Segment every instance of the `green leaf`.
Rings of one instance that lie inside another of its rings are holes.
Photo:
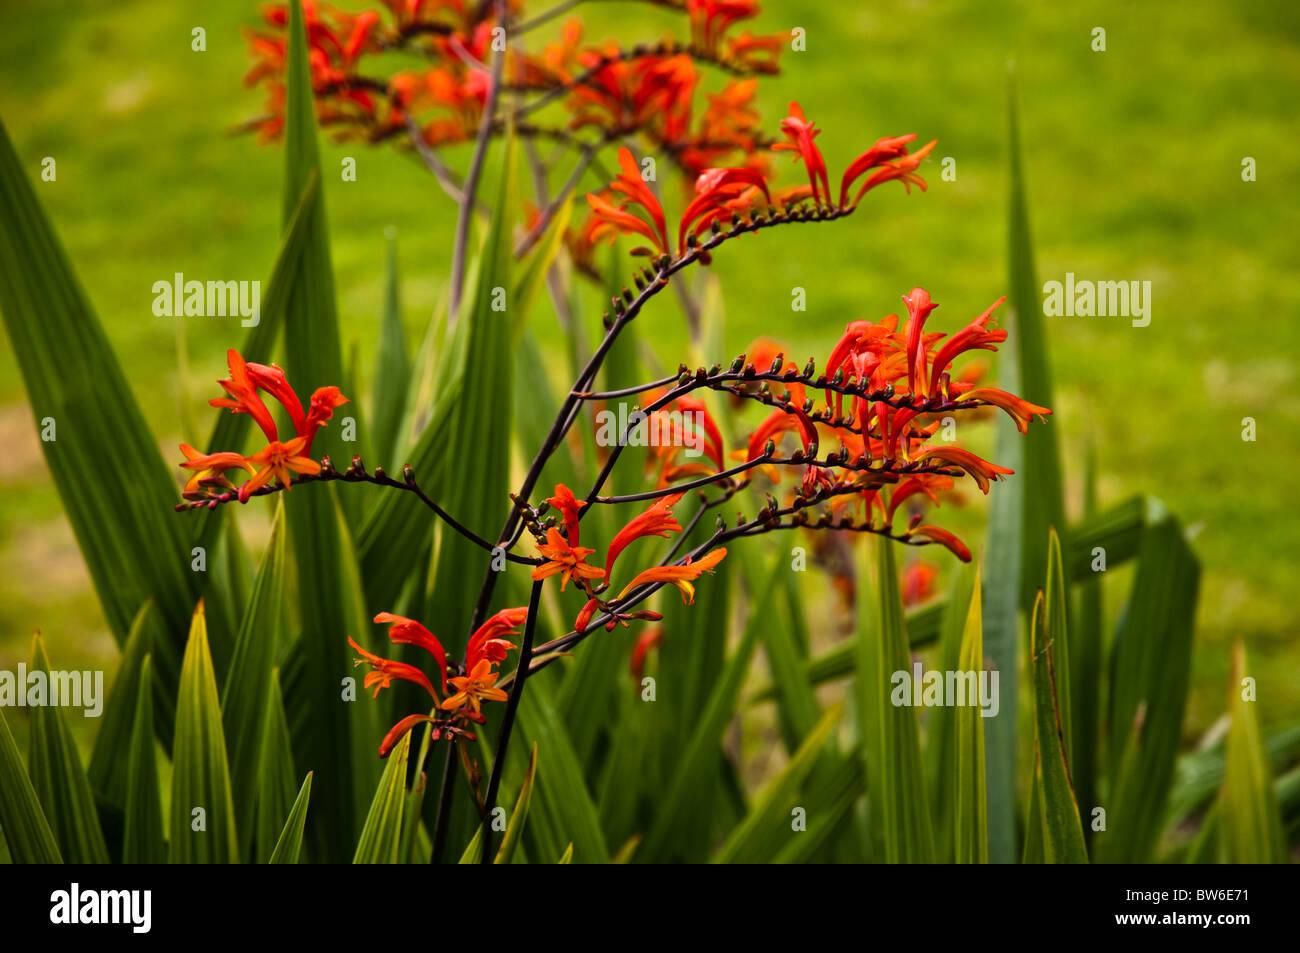
[[[514,809],[509,820],[505,835],[494,859],[494,863],[507,864],[512,862],[518,847],[527,819],[537,770],[538,750],[535,743],[531,750],[529,765],[524,777]]]
[[[129,749],[136,719],[143,661],[150,653],[154,644],[165,637],[159,630],[162,620],[152,599],[140,606],[122,651],[115,679],[106,699],[87,774],[103,810],[109,809],[118,814],[126,804],[129,775],[122,751]],[[174,697],[167,697],[151,686],[151,706],[168,724],[167,732],[161,734],[165,744],[170,738],[170,728],[174,721]]]
[[[396,238],[389,238],[387,244],[384,306],[374,371],[372,427],[374,444],[381,456],[376,463],[396,469],[400,464],[399,433],[412,374],[411,362],[408,356],[401,312]]]
[[[528,768],[525,773],[515,805],[508,821],[504,836],[493,862],[497,864],[508,864],[512,862],[518,848],[526,823],[537,771],[537,747],[535,743],[531,749]],[[476,864],[480,862],[483,852],[483,828],[481,824],[476,831],[474,836],[459,860],[459,864]]]
[[[239,855],[233,801],[217,686],[209,648],[203,602],[199,603],[194,613],[180,677],[173,756],[169,863],[238,863]]]
[[[573,857],[573,845],[571,842],[565,849],[557,862],[560,865],[571,864]]]
[[[267,699],[260,707],[265,713],[259,739],[259,755],[256,778],[256,800],[253,821],[255,832],[253,858],[260,862],[267,861],[282,832],[283,820],[290,811],[295,797],[295,768],[289,731],[279,681],[279,670],[274,670],[267,686]]]
[[[1221,860],[1225,863],[1286,863],[1287,847],[1269,763],[1262,744],[1255,708],[1255,688],[1253,679],[1247,679],[1247,658],[1244,644],[1239,640],[1234,646],[1232,679],[1229,685],[1229,708],[1232,720],[1226,743],[1226,775],[1219,802]]]
[[[284,500],[297,568],[299,611],[309,690],[304,706],[312,724],[303,754],[319,779],[312,834],[324,861],[341,861],[356,838],[361,800],[356,793],[360,780],[369,778],[368,765],[354,758],[362,739],[354,737],[352,710],[363,706],[339,704],[339,682],[348,667],[346,636],[361,637],[347,603],[346,574],[335,494],[305,487]],[[297,391],[309,394],[318,387],[345,383],[324,197],[318,192],[311,208],[299,265],[285,304],[284,339],[287,372]],[[290,6],[286,84],[284,222],[287,229],[306,183],[319,169],[315,108],[301,4],[296,0]],[[313,453],[346,462],[354,449],[341,439],[342,423],[336,419],[336,425],[323,428],[314,440]],[[357,430],[363,430],[356,402],[346,405],[346,415],[357,419]],[[341,506],[359,512],[359,502],[350,496]]]
[[[1101,727],[1101,668],[1104,620],[1102,573],[1092,571],[1091,559],[1085,568],[1086,576],[1078,585],[1078,601],[1077,624],[1070,631],[1070,646],[1071,770],[1079,803],[1088,806],[1097,804],[1097,773],[1098,750]],[[1085,523],[1095,516],[1097,508],[1095,456],[1090,442],[1087,450],[1084,483]],[[1076,550],[1080,546],[1082,534],[1077,529],[1071,532]],[[1091,839],[1090,825],[1085,827],[1085,837]],[[1106,549],[1108,564],[1113,555],[1112,550]]]
[[[733,713],[759,637],[764,627],[770,623],[780,573],[788,571],[785,553],[778,552],[757,602],[753,605],[740,642],[731,658],[721,667],[702,673],[705,678],[717,674],[706,704],[700,706],[685,747],[674,746],[678,753],[675,771],[637,855],[638,862],[655,863],[673,860],[684,848],[681,833],[686,826],[687,815],[702,808],[700,792],[715,767],[723,734]],[[708,584],[718,586],[726,566],[725,561]],[[696,632],[712,632],[712,628],[700,627]]]
[[[790,838],[787,844],[775,857],[773,862],[780,864],[798,864],[807,863],[822,855],[849,816],[853,806],[866,791],[866,778],[863,770],[864,758],[859,751],[854,750],[838,764],[826,781],[805,795],[808,828],[796,837]]]
[[[960,709],[956,706],[940,706],[928,712],[925,753],[927,782],[934,822],[937,859],[943,862],[953,862],[957,834],[954,824],[960,812],[956,771],[959,755],[970,753],[958,750],[958,726]],[[945,602],[937,660],[938,669],[945,672],[963,670],[962,657],[964,642],[972,628],[969,613],[973,600],[978,603],[977,565],[961,563],[952,572],[949,594]],[[979,729],[981,750],[979,760],[981,767],[980,790],[986,791],[983,775],[983,733],[982,722]],[[986,804],[981,814],[981,824],[986,818]],[[982,656],[974,670],[982,668]],[[962,740],[970,741],[969,732]],[[914,651],[916,641],[910,640]]]
[[[177,484],[141,414],[126,377],[18,158],[6,129],[0,123],[0,308],[38,429],[54,428],[54,438],[39,442],[115,641],[123,646],[140,606],[152,596],[171,636],[152,650],[161,683],[174,690],[181,656],[180,638],[199,593],[197,575],[189,570],[191,539],[184,520],[171,511],[177,499]],[[106,461],[130,460],[131,490],[125,494],[117,481],[103,479]]]
[[[81,680],[92,673],[70,672],[60,676],[51,670],[39,633],[33,641],[33,651],[30,671],[46,673],[45,702],[31,706],[29,750],[29,771],[34,789],[55,834],[63,857],[71,864],[108,863],[109,855],[96,811],[90,784],[82,765],[72,733],[64,719],[62,707],[54,703],[54,691],[59,691],[63,704],[68,704],[68,697],[84,704],[88,688]],[[79,686],[76,693],[71,695],[72,677],[76,677]]]
[[[858,585],[859,611],[857,698],[859,718],[863,720],[864,753],[871,792],[868,803],[873,826],[882,834],[885,857],[888,863],[933,863],[935,851],[921,756],[917,718],[913,707],[893,703],[898,686],[891,692],[888,686],[903,676],[910,693],[912,678],[910,650],[904,626],[901,592],[891,539],[872,540],[869,536],[863,539],[864,549]],[[875,548],[876,577],[873,581],[866,569],[872,544]]]
[[[299,860],[312,783],[313,773],[308,772],[296,798],[282,832],[267,863],[272,864],[297,864]]]
[[[1008,297],[1015,316],[1009,323],[1008,346],[1016,355],[1019,367],[1018,396],[1045,407],[1053,407],[1053,389],[1046,328],[1043,318],[1039,285],[1036,279],[1021,147],[1014,70],[1008,84],[1009,205],[1008,210]],[[1027,608],[1046,573],[1046,555],[1039,546],[1051,527],[1064,534],[1066,526],[1063,488],[1057,426],[1036,424],[1023,437],[1023,469],[1016,468],[1018,481],[1022,483],[1023,526],[1022,597]]]
[[[1057,694],[1059,682],[1055,669],[1055,660],[1058,656],[1055,641],[1060,633],[1052,630],[1052,613],[1040,592],[1034,608],[1031,629],[1031,655],[1034,691],[1036,778],[1038,793],[1033,799],[1028,825],[1040,824],[1043,860],[1050,863],[1087,863],[1088,859],[1078,810],[1069,773],[1064,729]]]
[[[507,219],[513,206],[514,140],[508,136],[500,155],[499,187],[472,295],[467,294],[456,324],[467,324],[463,361],[463,395],[454,410],[447,448],[475,448],[474,479],[447,472],[433,486],[435,498],[464,525],[485,539],[494,539],[509,509],[510,440],[488,437],[511,433],[513,405],[513,343],[526,316],[518,304],[506,298],[504,311],[498,310],[498,289],[510,288],[512,252]],[[456,652],[465,645],[483,574],[490,570],[491,554],[444,526],[440,531],[431,589],[425,595],[425,618],[447,618],[455,628],[442,636],[448,651]]]
[[[276,647],[282,640],[285,545],[283,497],[277,499],[267,549],[257,573],[238,633],[222,702],[223,723],[228,749],[237,826],[241,836],[240,851],[242,857],[249,857],[255,830],[253,818],[258,789],[257,778]]]
[[[395,864],[399,858],[404,807],[406,767],[410,748],[410,731],[401,738],[390,754],[370,807],[353,860],[353,864],[374,863]]]
[[[1094,838],[1094,855],[1100,863],[1150,862],[1163,828],[1186,702],[1200,569],[1177,520],[1152,500],[1147,525],[1143,531],[1132,590],[1113,642],[1110,658],[1109,754],[1112,789],[1107,802],[1107,832]]]
[[[125,815],[122,854],[122,862],[153,864],[166,862],[168,852],[165,836],[154,732],[151,658],[147,653],[141,663],[136,689],[135,714],[128,750],[126,773]]]
[[[953,753],[955,767],[953,789],[955,862],[968,864],[988,862],[987,797],[983,709],[971,703],[972,699],[966,698],[967,704],[956,707]],[[982,639],[982,610],[979,583],[979,571],[977,566],[956,667],[957,672],[976,672],[978,679],[985,669]]]
[[[798,806],[795,800],[806,777],[823,753],[832,729],[839,721],[843,704],[836,704],[824,714],[807,735],[779,775],[766,788],[742,823],[733,829],[722,849],[713,859],[715,863],[760,863],[776,855],[790,840],[804,835],[806,831],[792,829],[791,808]]]
[[[0,706],[0,829],[3,833],[11,859],[16,863],[61,863],[62,859],[57,842],[39,802]]]

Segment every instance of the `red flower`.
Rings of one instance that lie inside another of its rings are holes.
[[[581,503],[576,498],[571,490],[565,484],[557,484],[555,488],[555,495],[546,501],[559,510],[563,516],[565,521],[566,535],[569,543],[576,546],[579,542],[579,515],[581,508]]]
[[[523,624],[527,617],[527,607],[517,607],[499,611],[476,630],[468,642],[465,659],[465,668],[472,671],[484,658],[493,664],[504,660],[508,651],[515,648],[514,644],[508,641],[504,636],[515,636],[519,634],[517,627]]]
[[[354,665],[369,665],[372,669],[364,678],[364,688],[375,687],[374,697],[378,697],[379,691],[390,686],[394,678],[411,682],[424,688],[436,703],[438,696],[429,680],[422,671],[414,666],[401,662],[385,659],[367,651],[356,643],[352,638],[348,636],[348,642],[361,657],[355,660]]]
[[[716,220],[732,213],[728,204],[753,188],[760,191],[770,203],[770,194],[765,180],[757,171],[746,168],[715,168],[705,170],[697,178],[695,183],[696,197],[683,213],[679,229],[679,249],[685,250],[687,233],[693,223],[699,220],[692,233],[698,235]]]
[[[825,161],[814,140],[820,132],[813,123],[807,120],[798,102],[790,102],[790,116],[781,120],[780,128],[790,141],[773,145],[774,151],[793,151],[797,153],[796,159],[802,159],[808,173],[814,201],[819,204],[830,201],[830,192]]]
[[[389,640],[395,644],[412,644],[423,648],[433,656],[440,670],[442,689],[446,692],[447,676],[446,653],[440,641],[423,625],[415,620],[386,612],[382,612],[374,616],[373,622],[381,624],[391,624],[389,631]]]
[[[650,650],[660,645],[663,633],[661,628],[655,627],[643,631],[638,637],[634,645],[630,658],[630,670],[633,680],[639,684],[643,677],[646,658]]]
[[[1039,415],[1044,416],[1053,414],[1050,409],[1033,404],[1019,397],[994,388],[986,387],[971,390],[962,395],[966,400],[980,400],[1003,409],[1015,422],[1019,431],[1023,434],[1028,433],[1028,425],[1034,416]]]
[[[639,586],[651,583],[670,583],[681,591],[683,604],[693,604],[694,588],[691,583],[706,571],[712,571],[727,554],[726,548],[717,548],[695,562],[688,559],[683,565],[657,566],[644,570],[631,580],[619,594],[618,599],[622,599]]]
[[[607,555],[605,573],[611,573],[615,562],[625,547],[633,541],[648,536],[658,536],[667,538],[671,532],[680,532],[682,528],[673,515],[672,509],[683,495],[679,493],[663,497],[653,503],[646,511],[630,520],[616,535],[610,545]]]
[[[228,363],[230,379],[218,381],[229,397],[210,399],[210,406],[229,409],[234,413],[245,413],[250,415],[262,430],[269,442],[278,439],[277,429],[269,411],[257,392],[258,384],[245,361],[237,351],[231,348],[228,352]]]
[[[627,233],[639,234],[649,239],[658,251],[667,255],[670,249],[663,209],[658,199],[644,182],[632,153],[625,147],[619,150],[618,158],[622,172],[611,185],[612,189],[626,195],[632,203],[639,205],[650,219],[650,223],[626,210],[626,205],[615,206],[592,192],[585,196],[593,212],[589,231],[590,240],[594,242],[608,234]]]
[[[964,562],[968,562],[972,559],[970,551],[960,539],[950,532],[941,528],[929,525],[923,525],[913,530],[911,534],[924,536],[946,547]]]
[[[588,565],[585,559],[595,551],[589,548],[571,546],[553,526],[547,529],[547,543],[539,545],[539,551],[548,561],[534,568],[531,573],[532,580],[538,581],[557,574],[561,574],[561,589],[563,593],[568,581],[575,579],[579,581],[578,585],[585,585],[581,580],[605,578],[606,570]]]
[[[190,494],[198,492],[205,481],[217,481],[230,489],[234,486],[224,476],[224,471],[243,468],[252,474],[254,468],[242,455],[232,452],[220,452],[209,454],[201,454],[190,445],[182,443],[180,449],[187,459],[179,466],[194,472],[186,484],[184,492]]]
[[[265,485],[274,477],[279,481],[286,491],[291,488],[291,473],[315,475],[320,472],[320,464],[303,454],[307,441],[306,437],[297,437],[285,443],[274,440],[262,450],[248,457],[246,461],[259,467],[255,475],[240,487],[239,498],[241,503],[245,503],[254,491]]]

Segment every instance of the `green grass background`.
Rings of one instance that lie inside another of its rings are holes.
[[[1297,185],[1299,180],[1300,6],[1263,2],[907,2],[817,3],[769,0],[756,30],[806,29],[807,52],[786,54],[784,76],[765,81],[761,100],[771,129],[794,98],[819,125],[832,177],[877,137],[912,132],[941,141],[933,156],[956,158],[956,182],[940,181],[938,162],[927,165],[928,195],[880,189],[844,224],[799,227],[746,238],[720,251],[714,264],[727,300],[725,361],[762,333],[791,342],[795,358],[824,357],[848,321],[897,311],[900,294],[920,283],[941,303],[931,327],[954,331],[1005,291],[1006,83],[1008,60],[1016,61],[1039,279],[1152,280],[1151,326],[1133,329],[1124,318],[1053,318],[1048,323],[1071,508],[1077,514],[1085,439],[1097,445],[1103,504],[1143,490],[1163,497],[1193,529],[1205,569],[1187,731],[1198,734],[1222,713],[1231,640],[1250,642],[1266,725],[1293,719],[1300,706],[1294,481],[1299,468]],[[36,180],[44,156],[57,158],[57,182],[37,185],[169,460],[180,440],[205,435],[225,351],[244,337],[234,319],[153,317],[151,284],[181,271],[189,278],[265,280],[277,245],[283,153],[228,130],[261,111],[262,94],[239,85],[248,62],[239,27],[256,22],[255,3],[15,1],[0,2],[0,112]],[[0,668],[27,656],[31,630],[42,629],[56,666],[112,665],[116,655],[47,473],[11,349],[0,343]],[[398,229],[406,325],[414,348],[446,281],[454,210],[420,164],[392,150],[326,143],[323,164],[344,340],[359,353],[363,398],[377,339],[385,227]],[[683,16],[630,3],[582,6],[590,39],[685,35]],[[666,365],[675,367],[686,339],[678,310],[667,295],[640,322]],[[939,515],[978,545],[985,502],[976,498],[965,512]],[[131,492],[131,460],[105,460],[103,476]],[[337,173],[344,155],[358,159],[358,182],[345,184]],[[807,289],[807,313],[789,310],[794,286]],[[207,52],[191,52],[191,29],[207,29]],[[1242,417],[1257,420],[1258,441],[1241,441]],[[1258,181],[1241,181],[1245,156],[1257,160]],[[1094,27],[1106,29],[1106,52],[1091,50]],[[554,336],[548,312],[534,316],[543,337]],[[178,331],[189,362],[178,366]],[[448,156],[463,168],[467,149]]]

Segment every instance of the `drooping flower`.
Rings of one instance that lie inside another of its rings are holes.
[[[962,448],[948,446],[930,448],[923,451],[916,458],[918,462],[934,458],[950,463],[966,471],[976,482],[981,492],[987,495],[990,483],[1001,480],[1004,476],[1014,474],[1013,470],[989,462]]]
[[[672,510],[683,494],[678,493],[662,497],[654,502],[649,508],[628,522],[615,536],[610,545],[606,560],[606,573],[611,573],[616,560],[626,546],[635,540],[649,536],[658,536],[667,538],[671,532],[680,532],[682,528],[674,516]]]
[[[349,635],[348,642],[361,657],[355,660],[354,665],[369,665],[371,669],[364,678],[364,687],[368,689],[373,686],[375,690],[373,697],[377,698],[380,690],[390,687],[394,678],[414,683],[424,688],[436,703],[439,697],[425,674],[418,668],[409,664],[383,658],[368,651],[359,645]]]
[[[629,201],[643,209],[649,221],[627,211],[625,205],[616,206],[596,194],[588,193],[586,198],[592,209],[592,218],[588,233],[593,243],[608,235],[612,237],[619,233],[635,233],[646,237],[660,253],[669,254],[670,247],[662,205],[643,180],[635,159],[629,149],[624,147],[619,150],[618,156],[621,172],[610,187],[628,197]]]
[[[1027,434],[1029,422],[1036,416],[1047,416],[1053,414],[1051,409],[1039,406],[1019,397],[991,387],[982,387],[969,390],[961,396],[966,400],[979,400],[1002,409],[1014,420],[1019,431],[1023,434]]]
[[[185,494],[197,493],[204,482],[216,480],[228,488],[233,488],[233,484],[224,476],[225,471],[233,469],[243,469],[253,473],[255,468],[240,454],[227,451],[208,454],[202,454],[188,444],[182,443],[179,448],[187,460],[179,466],[193,472],[184,489]]]
[[[719,548],[710,552],[697,561],[692,562],[688,559],[684,564],[652,567],[641,572],[620,592],[618,597],[621,601],[633,590],[642,585],[654,583],[671,583],[681,592],[683,604],[693,604],[694,590],[692,583],[705,571],[712,571],[728,552],[725,548]]]
[[[437,638],[422,624],[415,620],[386,612],[382,612],[374,616],[373,622],[381,624],[390,624],[389,639],[395,644],[411,644],[423,648],[432,655],[440,670],[442,689],[446,692],[447,676],[447,665],[445,649]]]
[[[946,547],[963,562],[968,562],[972,559],[970,551],[960,539],[950,532],[941,528],[930,525],[923,525],[912,530],[912,534],[926,537]]]
[[[554,495],[545,501],[559,510],[565,521],[566,536],[571,545],[577,545],[579,541],[579,517],[581,505],[570,488],[563,484],[556,484]]]
[[[472,671],[483,659],[493,664],[504,660],[508,651],[517,647],[505,637],[519,635],[518,628],[526,620],[528,611],[525,606],[500,610],[477,629],[468,642],[465,659],[465,668]]]
[[[588,565],[585,559],[596,550],[588,548],[571,546],[554,526],[547,529],[547,543],[539,545],[538,549],[548,561],[532,569],[531,576],[535,582],[557,574],[561,574],[561,591],[563,592],[569,580],[580,580],[605,578],[606,569]]]
[[[277,429],[269,410],[257,392],[258,384],[242,356],[235,349],[229,349],[228,356],[229,380],[222,380],[218,382],[227,394],[227,398],[214,398],[209,401],[211,406],[230,409],[234,414],[245,413],[252,417],[264,433],[268,441],[276,441],[278,437]]]
[[[802,159],[807,171],[814,201],[819,204],[830,201],[830,192],[825,161],[814,140],[820,133],[813,122],[807,120],[799,102],[790,102],[789,116],[781,120],[780,128],[790,141],[772,145],[773,151],[794,151],[796,160]]]

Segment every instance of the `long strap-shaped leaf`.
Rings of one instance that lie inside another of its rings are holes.
[[[178,695],[173,764],[169,856],[172,863],[238,863],[239,857],[233,800],[216,681],[208,641],[204,607],[201,601],[194,613],[182,668]]]
[[[11,857],[17,863],[61,863],[62,859],[57,842],[39,802],[0,706],[0,830],[3,834]]]
[[[177,498],[177,484],[141,414],[126,377],[21,164],[6,129],[0,123],[0,309],[42,438],[41,447],[115,640],[122,646],[140,606],[152,596],[172,635],[154,649],[154,664],[163,684],[174,690],[189,616],[201,588],[200,574],[191,572],[191,535],[172,508]],[[129,467],[130,489],[124,493],[119,481],[103,479],[106,465]]]

